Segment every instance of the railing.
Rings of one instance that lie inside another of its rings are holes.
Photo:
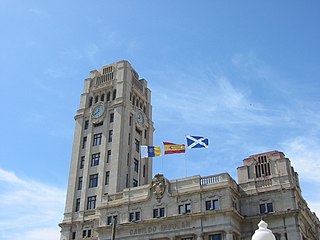
[[[95,86],[98,86],[107,82],[113,80],[114,73],[112,72],[110,73],[108,73],[104,75],[97,77],[95,82]]]
[[[255,182],[256,189],[257,188],[265,187],[269,186],[272,186],[272,179],[265,179],[263,180],[259,180]]]
[[[221,182],[222,178],[221,175],[217,175],[219,176],[214,176],[204,177],[200,178],[200,185],[205,185],[210,184],[217,183]]]

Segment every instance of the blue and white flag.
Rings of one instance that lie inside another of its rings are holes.
[[[208,139],[204,137],[198,136],[186,136],[187,140],[187,145],[189,149],[196,148],[208,148]]]
[[[160,146],[143,146],[142,144],[141,149],[141,158],[147,158],[151,157],[162,156],[161,150]]]

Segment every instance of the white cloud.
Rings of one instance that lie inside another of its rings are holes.
[[[320,140],[315,137],[309,136],[303,136],[297,137],[286,141],[286,142],[282,143],[284,147],[284,150],[286,154],[290,159],[293,163],[294,168],[299,174],[301,179],[307,180],[315,182],[320,183],[319,175],[320,169],[320,163],[319,159],[320,153],[320,149],[318,148]]]
[[[6,240],[17,239],[21,239],[22,235],[24,240],[47,239],[51,240],[59,238],[59,228],[57,225],[63,219],[63,209],[65,201],[65,191],[61,189],[32,180],[28,180],[20,178],[13,173],[0,168],[0,239]]]

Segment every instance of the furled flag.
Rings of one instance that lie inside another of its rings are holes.
[[[162,156],[161,150],[160,146],[143,146],[142,144],[141,149],[141,158],[146,158],[151,157]]]
[[[196,148],[208,148],[208,139],[200,136],[186,136],[187,140],[187,145],[189,149]]]
[[[168,142],[163,142],[165,151],[165,154],[170,154],[181,153],[185,153],[185,149],[186,149],[184,144],[176,144]]]

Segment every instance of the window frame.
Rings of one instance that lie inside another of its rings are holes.
[[[93,174],[89,176],[89,188],[93,188],[98,186],[98,173],[94,174]]]
[[[98,134],[94,134],[93,139],[93,146],[96,146],[101,145],[102,139],[102,133],[96,133]]]
[[[91,159],[91,167],[96,166],[100,165],[99,164],[100,158],[100,153],[101,152],[92,154]]]
[[[91,210],[96,208],[96,197],[98,196],[94,195],[92,196],[88,196],[87,201],[87,210]]]

